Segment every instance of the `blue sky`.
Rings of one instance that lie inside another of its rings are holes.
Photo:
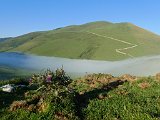
[[[160,0],[0,0],[0,37],[18,36],[30,32],[35,31],[39,31],[48,30],[69,25],[76,24],[81,24],[93,21],[99,21],[122,22],[130,22],[156,33],[160,35]]]

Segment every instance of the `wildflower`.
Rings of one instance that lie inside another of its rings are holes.
[[[47,74],[46,81],[46,82],[50,83],[52,79],[52,75],[50,73],[48,76]]]

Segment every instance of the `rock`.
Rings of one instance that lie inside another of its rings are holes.
[[[14,89],[13,85],[7,84],[9,85],[5,85],[1,87],[2,89],[2,91],[7,92],[13,92],[14,90]]]
[[[0,88],[3,90],[1,91],[8,92],[12,92],[16,89],[14,88],[25,88],[27,86],[25,85],[16,85],[12,84],[8,84],[6,85],[5,85],[1,87]]]

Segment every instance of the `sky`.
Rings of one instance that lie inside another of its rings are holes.
[[[30,32],[39,31],[51,30],[60,27],[71,25],[83,24],[89,22],[98,21],[121,22],[130,22],[155,33],[160,35],[160,0],[0,0],[0,38],[7,37],[13,37],[28,33]]]

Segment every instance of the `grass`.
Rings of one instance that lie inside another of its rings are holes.
[[[57,70],[55,74],[49,71],[47,71],[41,76],[46,77],[49,75],[52,75],[52,79],[53,83],[47,83],[46,84],[45,79],[41,79],[42,81],[39,80],[40,75],[33,75],[31,79],[32,79],[32,81],[28,81],[28,84],[27,89],[23,90],[24,89],[15,91],[17,92],[9,93],[5,93],[1,91],[1,94],[5,94],[1,96],[0,95],[0,99],[3,104],[5,101],[5,105],[4,107],[1,103],[0,115],[2,120],[12,119],[14,120],[27,119],[25,120],[31,119],[40,120],[61,119],[66,119],[75,120],[79,118],[76,115],[76,108],[75,101],[74,97],[75,95],[74,91],[73,93],[69,91],[67,86],[70,82],[71,79],[62,72],[64,74],[61,74],[61,71]],[[27,82],[25,81],[19,81],[15,83],[17,84],[23,84]],[[20,97],[15,97],[11,99],[9,98],[17,93]],[[10,83],[14,83],[16,82],[14,81],[10,81]],[[21,92],[22,94],[18,93]],[[43,83],[40,82],[44,81],[43,82]]]
[[[22,77],[30,76],[32,72],[33,72],[35,71],[31,71],[23,69],[19,69],[11,67],[5,66],[0,66],[0,80],[4,80],[11,79],[17,77],[17,78]]]
[[[9,83],[20,84],[26,84],[28,89],[24,89],[11,93],[5,93],[1,91],[0,102],[4,103],[0,105],[0,115],[2,120],[8,120],[10,119],[21,120],[25,119],[28,120],[32,119],[37,120],[48,120],[52,119],[61,120],[108,120],[158,120],[160,115],[160,88],[160,83],[158,79],[156,81],[156,77],[141,77],[129,76],[125,77],[123,76],[117,77],[107,74],[92,74],[75,80],[71,80],[63,71],[59,70],[55,72],[47,71],[41,76],[48,76],[52,75],[52,83],[45,83],[45,79],[44,79],[37,75],[32,76],[32,81],[27,85],[27,81],[22,79],[17,80],[13,81],[8,81]],[[1,86],[2,85],[7,83],[1,82]],[[36,88],[35,85],[39,85]]]
[[[107,95],[109,97],[103,100],[95,99],[89,102],[88,106],[84,109],[84,113],[86,113],[86,119],[115,119],[130,120],[134,119],[139,120],[151,120],[158,119],[160,113],[159,96],[159,83],[156,82],[147,78],[148,79],[142,80],[140,80],[132,85],[128,83],[126,83],[122,86],[118,88],[108,92]],[[139,81],[140,82],[145,82],[147,81],[150,85],[151,83],[151,87],[144,89],[138,86]]]
[[[0,38],[0,42],[10,39],[12,38],[10,37],[6,38]]]
[[[89,23],[82,25],[69,26],[49,31],[41,32],[37,32],[31,33],[4,41],[5,42],[0,42],[0,51],[17,51],[39,55],[48,56],[53,56],[71,58],[84,59],[107,60],[111,60],[111,61],[124,59],[129,58],[129,56],[120,54],[115,51],[115,49],[129,47],[129,45],[119,42],[113,40],[108,38],[101,37],[88,33],[87,31],[93,32],[98,34],[107,36],[115,38],[132,43],[139,46],[135,48],[122,51],[132,55],[135,57],[150,55],[155,55],[160,54],[160,49],[158,45],[160,44],[160,36],[143,29],[130,23],[111,23],[101,21],[103,22],[95,22]]]

